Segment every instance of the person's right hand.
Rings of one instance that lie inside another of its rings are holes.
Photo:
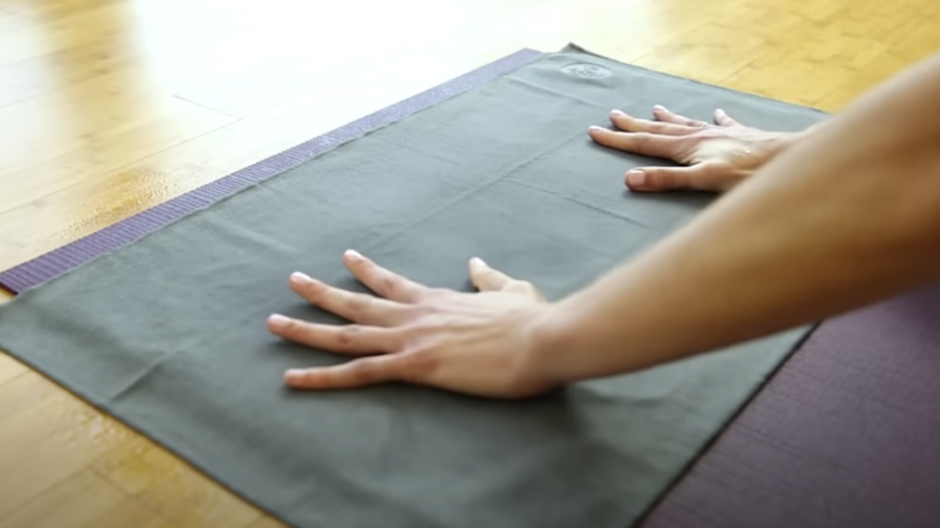
[[[292,369],[285,373],[285,382],[292,388],[310,390],[349,389],[389,382],[406,382],[488,398],[516,399],[533,397],[553,389],[569,380],[548,375],[554,366],[544,358],[554,347],[546,347],[545,332],[554,332],[546,314],[558,311],[531,283],[512,278],[476,259],[470,261],[470,279],[480,292],[468,293],[422,285],[380,266],[354,251],[348,251],[343,260],[354,276],[378,295],[356,293],[330,286],[300,273],[292,275],[289,285],[296,293],[323,309],[350,321],[348,325],[317,324],[272,314],[267,325],[271,332],[286,339],[315,348],[353,356],[354,360],[334,366]]]
[[[799,134],[780,132],[770,132],[744,126],[720,109],[715,111],[715,125],[681,116],[657,105],[653,110],[655,121],[637,118],[617,110],[611,111],[610,120],[621,131],[615,131],[599,127],[590,127],[589,136],[601,145],[633,153],[667,159],[684,165],[677,167],[643,167],[631,170],[625,175],[625,182],[632,191],[700,190],[705,191],[726,191],[753,173],[797,139]]]

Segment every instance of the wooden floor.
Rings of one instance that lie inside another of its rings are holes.
[[[524,46],[553,51],[572,41],[615,58],[667,72],[834,111],[901,68],[940,49],[940,7],[935,0],[722,0],[344,0],[333,3],[298,0],[0,0],[0,269],[11,267],[235,170]],[[282,526],[114,420],[102,414],[0,352],[0,528],[173,527],[271,528]]]

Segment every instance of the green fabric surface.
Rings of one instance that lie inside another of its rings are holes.
[[[614,107],[646,117],[655,103],[706,120],[717,106],[750,125],[793,131],[823,119],[822,113],[627,66],[571,46],[249,189],[18,297],[0,308],[0,347],[172,450],[252,502],[298,528],[380,526],[392,528],[512,526],[625,528],[640,517],[808,332],[805,327],[645,372],[580,383],[532,401],[498,403],[399,383],[352,391],[308,393],[283,388],[282,372],[290,367],[332,364],[347,359],[282,342],[265,331],[265,318],[275,312],[321,321],[342,322],[304,303],[286,287],[288,274],[299,270],[334,284],[363,291],[340,263],[341,252],[353,247],[394,270],[430,285],[469,290],[466,260],[476,255],[507,273],[532,281],[555,300],[640,252],[692,218],[714,198],[697,193],[634,194],[623,188],[623,173],[636,165],[664,162],[602,148],[586,137],[589,125],[610,126],[606,116]]]

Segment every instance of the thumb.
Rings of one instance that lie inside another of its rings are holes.
[[[637,191],[654,192],[687,189],[710,190],[705,186],[708,173],[707,166],[701,164],[692,166],[672,167],[647,167],[630,170],[625,177],[625,184],[632,190]]]
[[[477,289],[481,291],[496,291],[504,289],[516,281],[510,277],[501,272],[489,267],[485,262],[478,258],[473,258],[470,262],[470,277],[472,282]]]

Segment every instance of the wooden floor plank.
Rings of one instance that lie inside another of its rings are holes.
[[[243,502],[238,497],[214,483],[197,471],[148,440],[140,438],[124,445],[98,460],[93,467],[96,472],[104,476],[127,494],[137,498],[182,528],[241,528],[249,526],[262,518],[263,514],[260,510]]]
[[[36,374],[27,373],[0,387],[0,486],[0,518],[87,467],[103,455],[133,439],[134,434],[127,428]]]
[[[0,386],[8,382],[29,371],[28,367],[21,363],[2,351],[0,351]]]
[[[127,495],[90,470],[86,470],[78,473],[50,489],[41,500],[33,500],[4,518],[0,518],[0,525],[4,528],[91,528],[114,527],[141,528],[170,528],[175,526],[139,501]]]

